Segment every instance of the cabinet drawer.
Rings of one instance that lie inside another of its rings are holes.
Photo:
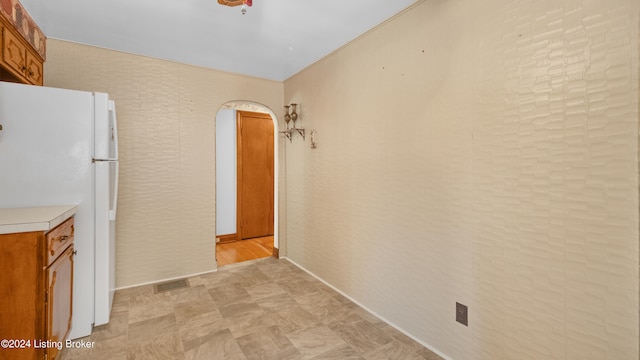
[[[52,263],[74,240],[74,218],[72,217],[46,234],[46,245],[47,265]]]

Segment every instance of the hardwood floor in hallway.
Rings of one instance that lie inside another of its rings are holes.
[[[274,240],[273,236],[267,236],[258,238],[242,240],[228,243],[220,243],[216,244],[216,257],[218,267],[230,264],[268,257],[273,254]]]

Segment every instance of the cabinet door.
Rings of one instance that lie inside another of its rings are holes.
[[[73,261],[73,245],[70,245],[62,255],[47,268],[47,284],[46,321],[46,328],[47,340],[56,342],[65,340],[71,328],[72,308]],[[54,347],[46,350],[49,359],[55,359],[59,350]]]
[[[17,346],[21,348],[0,348],[0,360],[27,360],[42,359],[43,353],[41,349],[34,348],[34,340],[44,339],[44,289],[45,283],[42,258],[44,236],[43,232],[30,232],[26,233],[0,234],[0,340],[7,339],[19,339],[32,341],[29,345],[22,343]]]
[[[3,30],[3,55],[2,53],[3,61],[10,70],[17,75],[23,78],[25,77],[26,65],[26,49],[16,35],[11,32],[5,27]]]
[[[27,51],[26,59],[26,75],[30,83],[36,85],[43,85],[43,66],[42,62],[37,59],[31,52]]]

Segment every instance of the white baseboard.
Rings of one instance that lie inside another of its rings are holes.
[[[439,356],[446,360],[454,360],[441,352],[432,346],[417,338],[392,322],[379,315],[362,304],[343,292],[299,264],[292,260],[287,257],[282,258],[286,260],[315,278],[324,284],[340,294],[372,315],[381,320],[387,324],[410,338],[425,347]]]

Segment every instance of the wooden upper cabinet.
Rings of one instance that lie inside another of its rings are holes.
[[[44,60],[33,48],[16,30],[16,29],[0,15],[0,26],[2,46],[2,53],[0,59],[0,80],[5,81],[17,82],[35,85],[43,85],[43,66]]]

